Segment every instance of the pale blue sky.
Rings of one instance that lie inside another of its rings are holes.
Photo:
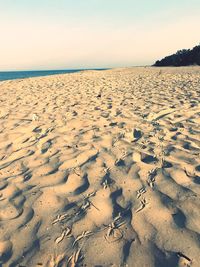
[[[200,37],[199,31],[200,23],[200,0],[80,0],[0,0],[0,70],[50,69],[84,68],[103,67],[116,67],[151,64],[157,59],[174,52],[179,49],[184,48],[190,48],[200,43]]]

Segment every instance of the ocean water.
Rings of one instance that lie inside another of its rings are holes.
[[[21,79],[33,77],[38,77],[43,76],[54,75],[59,74],[72,73],[78,72],[83,70],[85,69],[77,69],[73,70],[50,70],[42,71],[12,71],[0,72],[0,81],[10,80],[17,79]],[[102,69],[94,69],[97,70],[104,70]]]

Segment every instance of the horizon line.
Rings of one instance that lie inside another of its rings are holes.
[[[71,71],[75,70],[79,71],[86,70],[106,70],[111,69],[124,68],[141,67],[153,66],[148,64],[146,65],[139,65],[125,66],[121,66],[105,67],[97,67],[81,68],[70,68],[62,69],[64,68],[58,69],[18,69],[4,70],[0,70],[0,72],[22,72],[22,71],[26,72],[30,72],[45,71],[66,71],[70,70]]]

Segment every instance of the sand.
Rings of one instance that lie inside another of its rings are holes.
[[[129,68],[100,71],[86,71],[78,73],[0,82],[0,266],[60,266],[108,266],[151,267],[200,266],[200,80],[200,67],[174,68],[149,68]]]

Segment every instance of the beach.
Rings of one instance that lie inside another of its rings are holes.
[[[161,68],[151,67],[136,67],[97,71],[88,70],[75,73],[0,82],[0,266],[51,266],[82,266],[151,267],[200,266],[200,67]]]

